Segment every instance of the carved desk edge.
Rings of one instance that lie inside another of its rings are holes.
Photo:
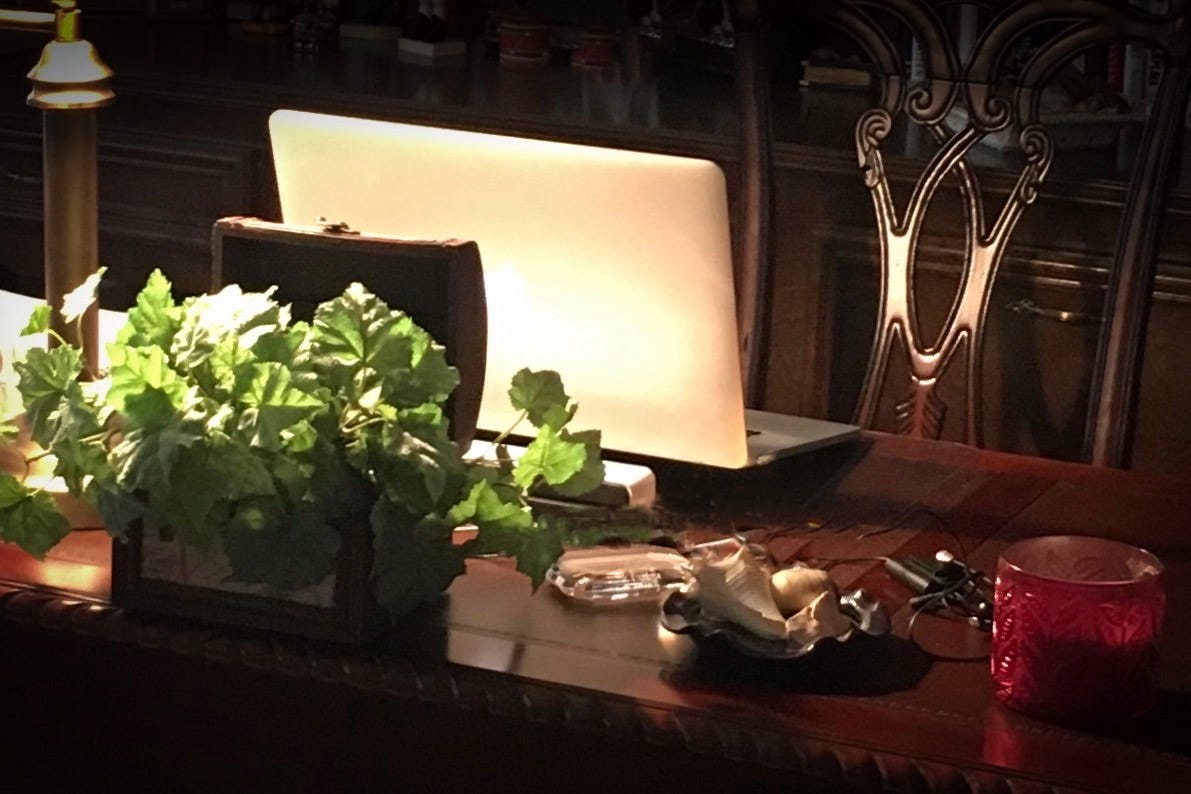
[[[17,584],[0,582],[0,615],[5,621],[183,656],[196,657],[266,673],[347,686],[401,700],[414,700],[461,711],[472,711],[531,723],[552,724],[571,732],[604,734],[740,763],[790,771],[820,783],[839,783],[851,789],[944,792],[1011,792],[1015,794],[1042,794],[1085,791],[1016,775],[1010,770],[957,765],[954,761],[916,757],[819,738],[760,728],[696,709],[678,709],[447,663],[419,670],[409,660],[377,658],[364,649],[315,648],[291,638],[218,629],[178,620],[155,619],[131,614],[104,601],[47,592]]]

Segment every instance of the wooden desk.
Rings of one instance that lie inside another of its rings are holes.
[[[1191,485],[1178,481],[871,434],[860,441],[736,476],[660,470],[665,521],[693,531],[762,528],[789,530],[772,542],[778,556],[845,558],[883,554],[926,554],[961,543],[973,565],[991,571],[998,551],[1017,538],[1044,533],[1094,534],[1128,540],[1157,552],[1169,569],[1168,617],[1160,659],[1161,703],[1146,719],[1108,734],[1057,728],[1002,709],[992,700],[987,661],[935,660],[906,639],[908,591],[870,562],[838,564],[832,570],[841,585],[866,587],[895,611],[895,636],[829,645],[796,662],[762,663],[658,629],[653,609],[601,612],[578,609],[547,588],[531,595],[527,583],[500,560],[476,560],[441,605],[412,617],[375,649],[350,649],[130,615],[105,604],[16,588],[0,588],[0,664],[5,719],[25,737],[0,754],[18,760],[0,773],[44,783],[47,769],[82,769],[93,781],[134,779],[186,791],[252,787],[265,790],[402,789],[409,784],[510,783],[535,791],[572,782],[580,789],[690,785],[813,790],[1186,792],[1191,776]],[[923,617],[915,637],[933,651],[955,656],[982,654],[987,637],[962,625]]]

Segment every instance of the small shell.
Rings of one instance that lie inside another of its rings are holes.
[[[829,575],[825,570],[801,566],[779,570],[770,577],[770,584],[775,602],[783,615],[789,617],[809,606],[824,593],[834,593],[835,589]]]
[[[785,621],[773,598],[768,573],[742,548],[730,556],[720,559],[698,558],[694,560],[694,572],[698,585],[696,597],[706,614],[740,625],[758,636],[775,639],[785,639],[787,635]]]

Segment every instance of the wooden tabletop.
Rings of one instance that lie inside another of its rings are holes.
[[[237,748],[255,747],[250,759],[221,747],[216,765],[203,767],[175,743],[141,741],[138,770],[206,770],[196,778],[222,784],[280,752],[293,774],[285,788],[296,791],[350,757],[355,775],[371,769],[372,779],[407,780],[416,758],[441,771],[439,755],[415,748],[450,727],[450,742],[484,729],[449,768],[469,769],[463,759],[485,759],[487,780],[502,776],[496,748],[509,753],[506,773],[531,761],[540,774],[611,772],[609,758],[627,758],[665,775],[757,786],[785,781],[824,790],[1186,792],[1191,781],[1191,482],[866,433],[859,441],[740,473],[659,469],[661,524],[692,534],[745,531],[769,538],[775,557],[828,563],[838,584],[874,593],[894,614],[893,636],[824,644],[799,661],[763,662],[659,628],[655,606],[600,611],[578,607],[547,586],[534,593],[505,560],[473,560],[441,604],[404,622],[377,648],[353,649],[129,614],[98,600],[70,598],[41,589],[0,588],[0,635],[14,650],[0,655],[0,671],[42,683],[23,689],[35,725],[52,675],[82,678],[91,685],[59,688],[58,707],[117,708],[100,722],[130,730],[153,724],[213,743],[234,732]],[[833,562],[880,555],[929,556],[943,547],[992,572],[998,552],[1017,539],[1041,534],[1088,534],[1120,539],[1152,550],[1167,566],[1168,610],[1159,659],[1160,705],[1137,723],[1094,732],[1058,727],[1005,710],[992,699],[985,633],[959,622],[923,615],[908,639],[909,592],[873,561]],[[207,721],[201,730],[185,716],[198,708]],[[322,727],[300,726],[311,711]],[[119,752],[107,746],[102,757],[114,764]]]

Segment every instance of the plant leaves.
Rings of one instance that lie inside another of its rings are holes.
[[[133,525],[143,517],[146,511],[145,503],[131,494],[112,487],[94,485],[91,490],[91,498],[109,534],[121,541],[126,541]]]
[[[237,336],[228,336],[216,343],[207,362],[212,381],[204,386],[210,396],[226,399],[239,400],[242,396],[242,391],[251,385],[251,367],[259,360],[252,351],[241,346]],[[204,380],[202,367],[191,373],[200,381]]]
[[[374,534],[374,560],[371,580],[377,601],[393,616],[405,615],[421,604],[435,601],[453,580],[465,571],[463,551],[451,542],[454,525],[444,518],[431,515],[417,520],[406,510],[383,498],[374,505],[370,518]]]
[[[62,477],[72,495],[78,496],[82,493],[87,477],[101,475],[110,470],[107,459],[107,451],[100,436],[102,425],[98,408],[87,401],[81,388],[76,384],[72,384],[59,403],[57,414],[57,430],[49,446],[50,450],[57,460],[54,471],[55,475]]]
[[[116,484],[126,492],[160,490],[169,489],[172,469],[180,448],[189,446],[199,440],[199,435],[173,424],[153,431],[138,428],[126,433],[121,441],[111,450],[110,459],[116,471]]]
[[[450,511],[448,518],[458,525],[469,521],[479,528],[473,549],[477,554],[496,553],[514,556],[517,561],[517,570],[529,577],[535,590],[541,583],[547,571],[563,551],[563,531],[557,527],[537,524],[529,507],[520,497],[520,491],[513,489],[507,496],[501,493],[505,489],[486,480],[480,480],[474,484],[467,497]]]
[[[582,467],[561,482],[552,482],[547,478],[551,489],[561,495],[575,497],[589,493],[601,485],[605,479],[606,471],[601,456],[601,432],[597,430],[588,430],[572,433],[564,429],[559,436],[562,441],[569,444],[578,443],[583,445],[585,452],[585,459]]]
[[[181,541],[201,550],[209,550],[219,529],[209,518],[216,503],[230,494],[236,483],[229,479],[230,467],[224,467],[225,458],[208,444],[197,442],[187,446],[178,447],[165,485],[154,488],[150,493],[149,503],[158,521],[172,528]]]
[[[552,486],[564,483],[584,469],[588,456],[586,444],[581,440],[572,440],[565,435],[565,431],[558,431],[547,425],[540,428],[535,438],[527,447],[525,452],[516,463],[513,473],[514,480],[523,488],[528,489],[540,478]]]
[[[517,570],[527,575],[535,589],[540,585],[547,570],[563,551],[561,533],[537,524],[528,505],[521,500],[518,491],[511,497],[502,496],[500,488],[483,479],[474,485],[467,498],[452,510],[448,517],[460,523],[468,520],[479,528],[474,545],[474,553],[496,553],[514,556],[517,561]]]
[[[290,372],[284,365],[274,362],[256,363],[241,370],[239,379],[243,385],[237,384],[236,390],[240,395],[241,403],[251,407],[241,415],[240,429],[248,434],[252,445],[272,449],[279,449],[282,444],[281,433],[304,420],[309,420],[325,408],[325,401],[292,386]]]
[[[389,369],[385,382],[385,397],[394,404],[401,407],[411,407],[426,403],[440,403],[446,400],[459,384],[459,372],[447,362],[445,348],[434,341],[430,335],[417,325],[407,316],[401,316],[395,329],[409,338],[411,343],[411,355],[409,369]]]
[[[371,467],[376,483],[389,498],[421,513],[434,512],[446,488],[447,480],[446,467],[452,459],[450,449],[430,443],[407,432],[400,431],[394,436],[385,435],[374,439],[369,446]]]
[[[287,328],[262,334],[252,346],[251,351],[260,361],[273,361],[293,366],[302,365],[308,353],[306,349],[311,331],[310,326],[304,322],[296,322]]]
[[[533,524],[533,517],[527,506],[519,498],[505,499],[491,482],[481,479],[473,484],[466,498],[457,504],[449,511],[448,516],[455,524],[473,523],[482,528],[491,528],[496,530],[496,534],[503,531],[520,532],[530,529]]]
[[[537,428],[548,426],[559,429],[567,423],[574,414],[576,407],[570,404],[570,398],[566,393],[559,374],[553,370],[532,371],[526,367],[514,374],[508,394],[513,407],[520,411],[525,411],[530,422]]]
[[[172,341],[169,352],[172,360],[182,373],[193,371],[205,364],[220,341],[229,336],[236,336],[241,347],[249,349],[265,335],[287,326],[289,321],[289,308],[280,306],[272,297],[273,289],[258,293],[246,293],[233,283],[214,295],[204,295],[187,299],[182,305],[180,326]]]
[[[61,311],[64,320],[69,323],[74,322],[96,302],[99,284],[107,268],[101,265],[96,272],[91,274],[80,284],[63,297]]]
[[[111,385],[107,394],[107,403],[121,413],[130,427],[159,428],[170,422],[182,407],[188,386],[169,365],[163,350],[155,345],[143,348],[123,349],[111,344],[108,349],[112,364],[110,373]]]
[[[126,324],[117,332],[116,343],[129,347],[141,347],[156,346],[165,351],[169,350],[173,339],[179,329],[181,312],[172,295],[172,285],[159,269],[154,269],[149,276],[145,286],[138,294],[134,306],[129,310]]]
[[[359,368],[368,367],[379,372],[409,369],[412,363],[413,342],[401,320],[405,319],[403,313],[391,311],[386,304],[358,283],[352,283],[340,297],[322,304],[316,309],[312,338],[312,352],[318,364],[338,386],[346,386]]]
[[[41,559],[70,532],[70,524],[58,511],[53,499],[46,492],[29,490],[11,475],[0,473],[0,539],[15,544],[36,558]]]
[[[14,366],[19,375],[18,389],[22,396],[32,439],[41,446],[48,447],[57,431],[57,424],[53,419],[62,398],[69,390],[78,389],[77,379],[82,369],[81,355],[77,349],[69,346],[61,346],[48,350],[37,348],[29,350],[25,360],[15,362]]]
[[[326,522],[314,505],[299,503],[296,512],[279,520],[270,520],[260,529],[252,529],[245,524],[232,522],[222,533],[222,544],[232,570],[229,581],[264,583],[273,593],[286,593],[319,583],[334,572],[335,562],[341,543],[340,533]]]
[[[50,326],[51,314],[51,307],[47,304],[41,304],[34,308],[27,323],[20,333],[21,336],[25,336],[47,332]]]

